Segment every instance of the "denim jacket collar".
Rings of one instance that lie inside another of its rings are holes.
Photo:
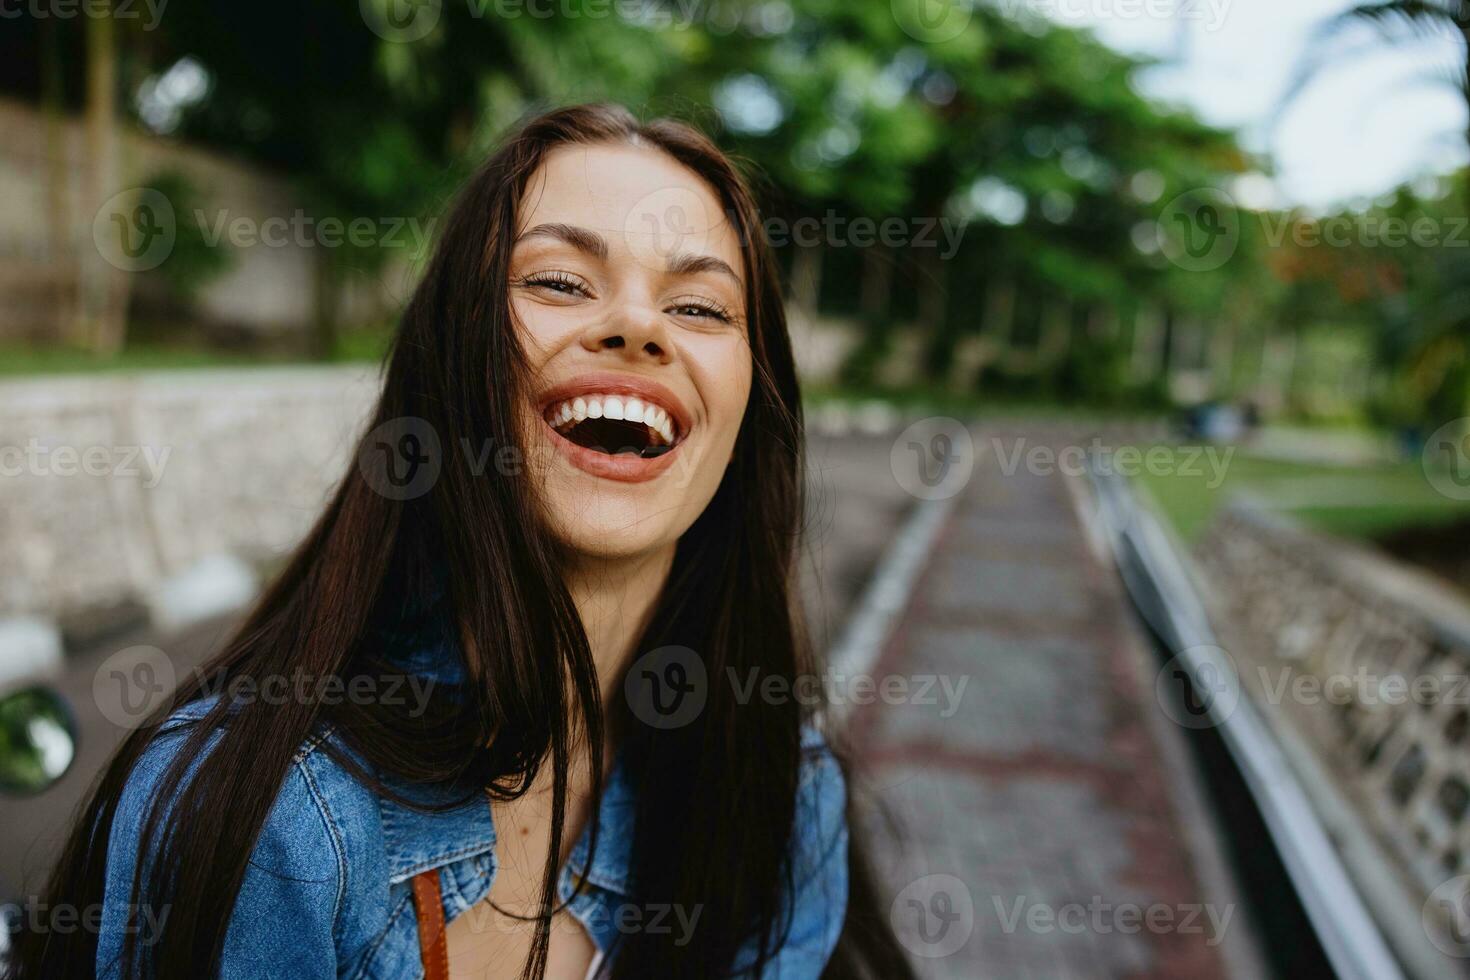
[[[489,803],[483,795],[476,794],[464,804],[445,810],[424,810],[402,804],[384,795],[379,798],[391,883],[403,882],[424,871],[479,859],[493,870],[496,833]],[[628,863],[633,835],[636,800],[617,761],[605,784],[599,811],[599,838],[595,855],[588,861],[591,844],[591,825],[585,826],[571,853],[566,870],[569,876],[585,877],[590,884],[623,895],[628,895]],[[418,804],[444,806],[464,794],[447,787],[408,784],[392,776],[383,780],[394,792]]]
[[[464,803],[447,810],[425,810],[403,804],[387,796],[378,797],[391,884],[403,882],[424,871],[459,861],[494,854],[496,837],[488,803],[483,795],[476,794]],[[384,777],[385,785],[406,799],[428,806],[442,806],[464,795],[444,787],[409,784],[396,777]]]

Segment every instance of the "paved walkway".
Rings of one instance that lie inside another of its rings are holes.
[[[1159,731],[1151,687],[1154,673],[1112,572],[1092,552],[1062,476],[1004,475],[994,453],[985,453],[940,534],[897,626],[872,671],[877,680],[902,675],[916,693],[925,675],[937,675],[937,705],[876,703],[853,710],[850,735],[878,802],[898,823],[894,833],[875,821],[873,831],[889,843],[877,855],[895,925],[924,977],[983,978],[1159,977],[1204,980],[1229,976],[1218,940],[1246,927],[1238,906],[1203,893],[1181,817],[1178,788],[1170,788],[1171,733]],[[942,681],[952,691],[968,677],[961,697],[949,702]]]

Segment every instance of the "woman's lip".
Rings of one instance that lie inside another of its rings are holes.
[[[576,397],[591,394],[631,395],[664,408],[672,417],[676,426],[675,441],[676,446],[693,429],[693,421],[688,409],[673,391],[661,383],[634,375],[609,372],[590,372],[553,386],[542,393],[537,400],[538,413],[543,417],[550,406]]]
[[[682,440],[667,451],[656,457],[646,458],[633,454],[611,455],[581,446],[562,435],[543,419],[543,423],[551,434],[552,441],[557,451],[573,465],[591,475],[620,482],[637,483],[651,480],[665,472],[673,463],[675,454],[679,452]]]

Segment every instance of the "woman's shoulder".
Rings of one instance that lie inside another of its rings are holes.
[[[279,850],[278,856],[298,870],[303,863],[321,864],[328,859],[333,867],[318,868],[337,878],[349,856],[344,853],[349,843],[364,849],[371,844],[378,808],[376,795],[342,763],[349,756],[327,727],[321,725],[299,743],[282,778],[260,835],[260,851]],[[176,799],[216,749],[232,720],[229,712],[217,714],[218,696],[196,699],[178,707],[161,723],[129,775],[118,809],[118,820],[139,819],[163,791]],[[163,782],[166,772],[188,752],[181,776],[166,789]],[[240,783],[263,777],[246,763],[235,766]],[[199,726],[211,723],[211,730],[200,735]]]
[[[276,835],[311,842],[310,856],[316,860],[323,844],[343,862],[348,844],[359,845],[353,850],[370,850],[378,820],[378,797],[344,762],[355,757],[327,726],[319,725],[296,746],[262,830],[261,839],[268,846]],[[149,803],[158,792],[163,775],[185,750],[191,753],[180,783],[186,783],[217,747],[232,719],[230,712],[217,713],[218,695],[192,700],[174,710],[161,724],[130,775],[119,812],[126,802]],[[189,736],[210,722],[213,728],[191,750]],[[243,781],[261,777],[246,764],[238,767],[238,778]],[[308,852],[292,848],[290,857],[308,858]]]
[[[279,784],[251,851],[228,934],[225,960],[246,976],[252,963],[279,972],[284,954],[293,976],[314,976],[340,956],[362,923],[355,910],[361,899],[387,887],[378,798],[327,749],[332,734],[323,728],[300,742]],[[136,876],[151,864],[157,844],[174,834],[183,816],[176,811],[188,785],[212,755],[230,724],[228,712],[201,735],[199,725],[213,723],[216,698],[203,698],[178,707],[162,723],[129,773],[110,827],[107,863],[109,908],[130,895]],[[290,951],[280,949],[279,931],[288,922],[294,938]],[[257,776],[246,763],[237,767],[239,787]],[[99,947],[99,968],[106,962],[107,937],[119,934],[104,925],[104,941]],[[166,774],[182,760],[179,778],[166,781]],[[230,799],[215,799],[201,805],[230,806]]]

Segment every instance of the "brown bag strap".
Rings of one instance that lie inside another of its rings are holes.
[[[448,957],[445,925],[438,872],[435,868],[414,876],[411,882],[417,922],[417,928],[425,980],[448,980]]]

